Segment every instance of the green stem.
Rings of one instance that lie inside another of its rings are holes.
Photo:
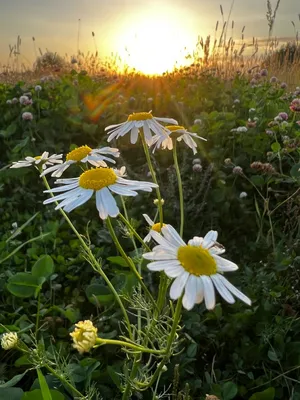
[[[134,228],[133,228],[128,219],[126,219],[120,212],[118,216],[126,226],[132,233],[136,238],[148,252],[151,252],[151,250],[150,248],[139,235]]]
[[[41,292],[39,291],[38,297],[37,301],[38,301],[37,307],[36,322],[36,332],[35,334],[37,338],[39,326],[39,322],[40,308],[40,302]]]
[[[142,328],[142,318],[141,311],[139,308],[137,311],[137,318],[138,332],[140,332]],[[121,195],[121,200],[123,207],[124,213],[127,221],[129,221],[129,218],[126,206],[126,204],[122,196]],[[130,235],[135,251],[137,257],[139,256],[138,251],[134,237],[131,235]],[[138,272],[141,277],[141,263],[139,260],[138,267]],[[140,296],[141,296],[141,286],[139,283],[138,287],[138,291]]]
[[[95,342],[101,345],[109,344],[112,345],[118,345],[123,347],[127,347],[131,348],[140,352],[155,354],[164,354],[165,351],[163,350],[156,350],[147,348],[142,346],[127,342],[118,340],[114,340],[98,338]]]
[[[95,257],[90,248],[85,242],[69,218],[64,211],[60,208],[59,210],[79,240],[82,246],[85,250],[96,267],[97,272],[99,273],[106,283],[111,291],[114,295],[121,309],[124,316],[128,331],[129,336],[132,340],[133,335],[128,315],[121,299],[114,287],[105,273],[102,269],[102,267]],[[51,189],[45,176],[42,177],[42,178],[47,189],[52,190]],[[53,193],[51,191],[50,193],[51,196],[54,197]],[[58,204],[57,202],[54,203]]]
[[[166,297],[166,293],[168,286],[168,278],[167,276],[163,271],[160,275],[160,280],[158,296],[157,305],[157,314],[154,316],[158,316],[160,313],[164,305]]]
[[[288,201],[300,191],[300,188],[298,188],[295,192],[282,202],[278,205],[272,210],[268,213],[271,215],[280,207]]]
[[[133,262],[130,257],[128,257],[126,253],[122,247],[117,237],[111,222],[110,218],[108,217],[106,221],[107,222],[107,226],[111,236],[118,250],[127,263],[131,270],[138,280],[143,289],[148,296],[151,301],[155,306],[156,308],[156,304],[155,301],[150,292],[146,286],[143,281],[143,279],[137,270]]]
[[[57,378],[66,386],[72,391],[72,396],[74,393],[82,399],[86,398],[85,397],[82,393],[78,391],[75,387],[64,378],[62,374],[59,374],[52,368],[47,364],[42,365],[54,376]]]
[[[176,333],[177,328],[180,320],[182,307],[182,295],[178,300],[175,311],[172,328],[171,329],[170,335],[169,335],[166,349],[166,353],[165,355],[159,364],[149,383],[145,384],[143,383],[139,383],[139,386],[147,387],[151,387],[158,378],[162,372],[162,370],[164,366],[168,361],[171,355],[170,352]]]
[[[179,165],[178,163],[177,150],[177,141],[176,138],[173,142],[173,154],[174,164],[176,172],[177,177],[179,194],[180,208],[180,234],[181,238],[183,236],[184,222],[184,204],[183,193],[182,182]]]
[[[279,169],[282,176],[283,174],[282,165],[282,161],[280,151],[281,150],[277,151],[277,154],[279,162]],[[275,135],[275,139],[277,144],[279,144],[278,142],[276,133],[274,131]],[[281,147],[280,145],[279,147]]]
[[[143,135],[143,134],[140,135],[142,142],[144,151],[149,169],[154,183],[157,184],[156,192],[158,200],[158,205],[160,220],[161,228],[163,225],[163,214],[162,199],[155,171],[152,163],[151,158],[149,151],[148,146]]]
[[[133,365],[131,372],[130,377],[128,381],[124,392],[122,398],[122,400],[126,400],[129,399],[130,394],[131,390],[131,385],[130,381],[135,377],[138,369],[138,363],[139,363],[138,359],[138,355],[137,354],[134,358]]]

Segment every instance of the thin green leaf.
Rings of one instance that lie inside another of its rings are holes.
[[[52,400],[52,397],[48,385],[44,376],[40,370],[41,369],[37,369],[37,372],[40,386],[43,398],[43,400]]]

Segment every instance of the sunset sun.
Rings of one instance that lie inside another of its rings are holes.
[[[186,63],[187,46],[195,42],[195,38],[185,28],[180,22],[179,18],[157,16],[149,14],[140,18],[134,23],[129,24],[121,35],[122,39],[120,44],[119,53],[124,63],[137,71],[152,75],[155,74],[160,74],[164,72],[173,70],[175,65],[181,65]]]

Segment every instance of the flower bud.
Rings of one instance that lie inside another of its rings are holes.
[[[153,201],[154,205],[158,206],[159,205],[159,201],[160,200],[156,199]],[[163,206],[165,202],[164,199],[161,199],[161,205]]]

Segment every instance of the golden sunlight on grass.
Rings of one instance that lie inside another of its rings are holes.
[[[171,15],[165,14],[163,16],[146,13],[133,23],[132,22],[123,27],[124,31],[120,33],[121,41],[118,45],[119,47],[118,52],[126,65],[130,68],[134,68],[136,71],[151,75],[160,74],[167,71],[172,71],[176,63],[180,65],[186,64],[185,56],[187,55],[187,51],[186,46],[194,47],[196,40],[196,36],[186,28],[186,24],[180,23],[180,15]]]

